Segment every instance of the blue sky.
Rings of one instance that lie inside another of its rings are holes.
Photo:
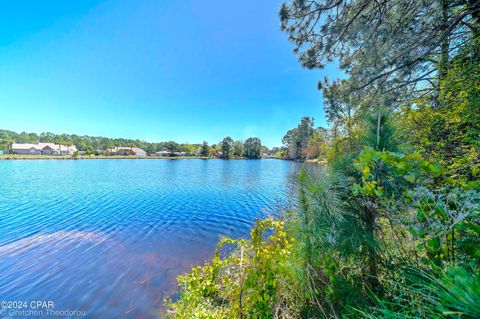
[[[228,135],[235,139],[244,139],[256,135],[269,147],[281,144],[281,139],[287,130],[296,126],[303,115],[314,116],[317,125],[325,125],[321,94],[316,88],[317,81],[327,74],[331,79],[339,75],[333,65],[325,70],[311,71],[301,68],[291,50],[293,46],[279,29],[278,9],[282,1],[269,0],[215,1],[211,0],[181,1],[137,0],[27,1],[5,0],[0,2],[0,127],[17,131],[67,133],[143,139],[147,141],[175,140],[179,142],[200,142],[204,140],[214,143]]]

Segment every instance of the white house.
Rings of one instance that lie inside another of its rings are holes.
[[[156,152],[155,155],[163,157],[170,156],[184,156],[188,153],[185,152],[181,152],[177,151],[172,152],[167,150],[163,150]]]
[[[166,150],[163,150],[156,152],[155,155],[160,156],[170,156],[171,154],[171,152]]]
[[[78,150],[74,145],[70,146],[63,145],[51,143],[39,143],[35,144],[25,143],[13,143],[11,150],[13,154],[34,155],[74,155],[72,154]]]
[[[132,147],[115,147],[111,149],[109,149],[105,152],[112,154],[113,155],[124,155],[122,156],[130,155],[143,156],[147,156],[147,152],[140,148]]]

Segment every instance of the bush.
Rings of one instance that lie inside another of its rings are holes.
[[[300,294],[292,265],[293,251],[293,239],[285,231],[284,222],[268,218],[262,221],[257,221],[251,232],[251,240],[242,239],[236,240],[229,238],[222,239],[218,245],[214,256],[210,263],[192,269],[188,274],[177,277],[181,291],[179,300],[175,302],[167,301],[167,318],[213,318],[217,319],[250,318],[295,318],[299,316]],[[221,250],[226,246],[235,247],[222,259]]]

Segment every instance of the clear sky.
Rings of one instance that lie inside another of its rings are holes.
[[[320,71],[302,69],[292,51],[293,46],[279,29],[278,10],[282,0],[244,0],[240,1],[210,0],[179,1],[169,0],[134,0],[30,1],[2,0],[0,4],[0,128],[17,131],[67,133],[114,137],[137,138],[149,141],[175,140],[179,142],[200,142],[204,140],[215,143],[228,135],[235,139],[244,139],[256,135],[269,147],[281,144],[281,139],[287,130],[296,126],[303,115],[314,116],[317,125],[325,125],[321,94],[316,88],[316,82],[326,74],[334,79],[339,72],[333,67]]]

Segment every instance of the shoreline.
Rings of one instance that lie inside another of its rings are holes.
[[[16,155],[8,154],[6,155],[0,155],[0,160],[84,160],[107,159],[217,159],[212,157],[192,156],[179,156],[175,157],[159,156],[137,156],[133,155],[127,156],[106,156],[102,155],[96,156],[80,156],[75,157],[62,155],[57,156],[51,155]]]
[[[86,160],[115,159],[123,159],[130,160],[134,159],[153,160],[160,160],[158,159],[167,160],[192,159],[214,160],[222,158],[199,156],[171,156],[173,157],[165,156],[137,156],[133,155],[127,156],[107,156],[103,155],[95,156],[78,156],[76,157],[60,155],[61,156],[45,155],[19,155],[7,154],[5,155],[0,155],[0,160]],[[261,158],[264,159],[277,159],[275,158]],[[237,159],[230,159],[233,160],[239,160]],[[243,157],[238,159],[244,159]]]

